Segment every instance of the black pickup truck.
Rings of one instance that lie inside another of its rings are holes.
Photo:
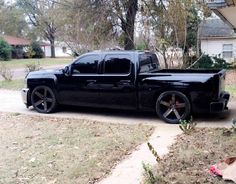
[[[27,107],[32,106],[40,113],[50,113],[56,110],[57,105],[72,105],[98,107],[155,111],[160,118],[169,123],[178,123],[180,119],[185,119],[194,113],[202,113],[221,112],[227,109],[227,105],[230,95],[224,91],[225,74],[225,70],[182,70],[160,69],[158,60],[155,54],[149,52],[131,51],[95,51],[80,56],[63,69],[57,70],[44,70],[32,72],[27,75],[25,79],[25,87],[22,91],[23,100]]]

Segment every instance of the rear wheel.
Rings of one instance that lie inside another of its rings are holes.
[[[37,86],[32,92],[31,96],[31,100],[32,104],[36,111],[40,112],[41,113],[50,113],[54,111],[55,111],[57,104],[55,95],[52,89],[47,86]]]
[[[156,104],[156,111],[159,117],[163,120],[168,123],[179,123],[180,120],[186,119],[189,117],[190,113],[190,109],[191,109],[189,100],[188,99],[183,93],[176,91],[169,91],[162,93],[158,98]]]

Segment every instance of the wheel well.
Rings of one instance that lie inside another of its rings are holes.
[[[56,97],[57,99],[57,94],[55,89],[55,85],[54,81],[50,80],[50,81],[43,80],[41,81],[37,81],[37,83],[30,83],[28,84],[29,92],[29,101],[31,105],[31,94],[34,89],[39,86],[46,86],[50,88],[54,91]]]
[[[183,93],[188,99],[190,103],[191,107],[192,105],[191,97],[190,93],[185,90],[181,89],[177,89],[169,88],[167,89],[163,89],[155,93],[153,101],[154,101],[154,108],[156,104],[156,102],[157,100],[160,95],[165,92],[170,91],[175,91]]]

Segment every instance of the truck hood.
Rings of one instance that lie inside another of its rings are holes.
[[[47,76],[51,76],[56,74],[60,74],[64,73],[62,71],[62,69],[48,69],[46,70],[42,70],[30,72],[27,76],[27,78],[43,78]]]

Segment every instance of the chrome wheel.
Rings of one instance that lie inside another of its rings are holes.
[[[45,86],[37,86],[33,91],[31,95],[31,101],[33,106],[38,112],[43,113],[49,113],[53,111],[55,109],[56,105],[56,100],[55,96],[53,92],[49,87]]]
[[[160,118],[169,123],[178,123],[180,119],[185,119],[189,116],[190,112],[190,104],[188,98],[182,93],[175,91],[169,91],[161,94],[158,99],[156,105],[156,111]]]

